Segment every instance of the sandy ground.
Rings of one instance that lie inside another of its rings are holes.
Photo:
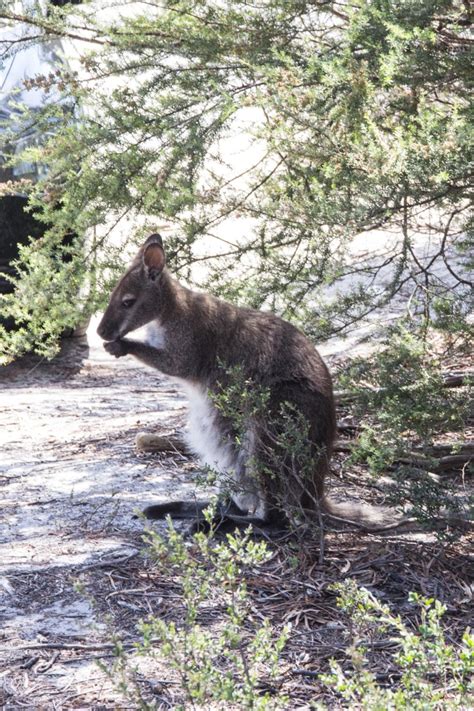
[[[54,364],[39,363],[33,358],[0,373],[0,523],[0,708],[53,708],[55,696],[81,683],[81,694],[92,679],[102,678],[94,663],[92,672],[89,662],[54,663],[44,670],[51,658],[50,643],[62,645],[110,641],[109,631],[96,613],[93,602],[74,590],[84,571],[100,570],[104,574],[130,564],[142,551],[141,535],[146,524],[132,515],[147,504],[172,497],[181,498],[193,490],[192,475],[196,465],[180,455],[138,455],[134,448],[135,433],[142,431],[165,433],[182,429],[185,419],[186,402],[184,396],[150,369],[137,364],[131,357],[115,361],[104,352],[99,342],[93,338],[90,349],[85,342],[71,342]],[[106,701],[108,692],[103,692],[101,701]]]

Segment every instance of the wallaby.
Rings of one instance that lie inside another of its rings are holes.
[[[188,444],[201,460],[231,483],[231,504],[221,510],[235,522],[254,522],[262,524],[283,524],[289,512],[285,510],[285,502],[297,503],[303,511],[316,513],[324,501],[324,486],[336,430],[335,412],[331,377],[326,366],[312,343],[294,326],[272,313],[238,307],[211,295],[193,291],[179,284],[168,272],[162,238],[154,233],[146,241],[112,293],[109,304],[97,330],[110,354],[120,357],[130,354],[180,383],[187,391],[190,404]],[[213,395],[222,390],[233,367],[241,368],[248,382],[267,391],[266,415],[250,417],[244,437],[237,443],[232,421],[216,407]],[[303,476],[294,465],[286,467],[281,440],[277,443],[279,415],[284,404],[306,420],[312,460],[311,474]],[[149,518],[162,517],[167,511],[185,518],[192,512],[198,516],[206,502],[176,502],[148,507],[144,513]],[[125,338],[126,334],[147,325],[145,342]]]

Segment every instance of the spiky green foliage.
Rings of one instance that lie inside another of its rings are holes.
[[[182,708],[216,705],[220,708],[230,704],[233,708],[266,711],[287,708],[288,699],[282,694],[272,694],[262,689],[262,679],[274,679],[278,677],[280,658],[290,631],[289,625],[276,631],[268,618],[256,620],[252,613],[252,598],[247,585],[247,577],[272,556],[264,542],[253,542],[250,529],[245,533],[226,534],[226,540],[216,540],[211,522],[213,513],[210,507],[207,518],[210,528],[207,533],[199,532],[187,539],[177,532],[169,520],[166,538],[150,531],[146,537],[150,553],[156,562],[161,574],[178,586],[177,604],[179,611],[178,619],[170,621],[154,613],[139,623],[140,639],[135,650],[152,664],[162,661],[176,674],[184,701]],[[122,646],[117,645],[115,662],[112,667],[102,666],[128,700],[136,700],[137,688],[134,682],[132,656],[125,653]],[[137,707],[141,709],[155,709],[154,702],[139,696]],[[209,610],[214,610],[215,624],[208,625]]]
[[[462,389],[444,387],[440,357],[428,339],[413,330],[412,322],[399,322],[396,326],[390,328],[380,350],[368,358],[355,358],[341,379],[356,398],[354,410],[360,424],[360,433],[352,451],[351,462],[364,461],[374,475],[391,470],[393,486],[388,498],[389,502],[402,508],[409,504],[410,514],[429,527],[443,512],[473,518],[473,497],[468,487],[460,486],[454,476],[441,476],[433,472],[439,471],[440,455],[434,448],[443,432],[445,442],[453,441],[451,453],[455,454],[464,441],[472,411],[472,389],[468,376]],[[464,477],[472,473],[472,464],[467,456],[462,464]],[[442,530],[437,533],[442,538],[449,534]],[[450,452],[448,443],[445,454]]]
[[[105,267],[118,268],[123,252],[120,244],[112,246],[108,232],[117,220],[140,215],[140,228],[126,231],[125,241],[166,219],[174,236],[168,242],[174,268],[186,276],[194,260],[204,258],[211,268],[199,280],[219,294],[257,306],[264,304],[305,323],[306,332],[319,336],[337,332],[405,289],[414,294],[426,319],[452,310],[463,319],[469,282],[460,264],[471,244],[468,230],[472,142],[469,114],[469,88],[472,47],[468,34],[471,17],[468,3],[444,0],[408,1],[307,2],[303,0],[270,0],[254,4],[241,0],[150,0],[105,11],[106,1],[65,8],[48,7],[48,16],[37,6],[20,16],[8,0],[0,2],[0,18],[27,20],[40,35],[74,42],[84,37],[78,62],[53,76],[34,80],[39,86],[58,85],[68,101],[49,107],[35,119],[46,141],[29,156],[49,166],[49,173],[28,189],[32,206],[50,227],[43,240],[23,249],[15,295],[2,300],[2,312],[13,314],[22,328],[16,335],[0,334],[7,358],[32,346],[48,352],[56,336],[84,311],[90,312],[106,300]],[[383,228],[393,229],[393,239],[372,233],[368,245],[377,248],[378,257],[369,260],[350,248],[355,235]],[[47,309],[40,307],[52,269],[56,285]],[[429,257],[421,261],[414,242],[430,239]],[[77,300],[70,294],[77,280],[87,286],[84,298]],[[78,234],[72,248],[60,246],[66,230]],[[45,264],[45,260],[66,250],[71,260]],[[237,163],[234,154],[248,143],[254,147]],[[93,244],[87,236],[98,226],[101,236]],[[330,299],[324,288],[333,283]]]
[[[342,698],[342,707],[382,711],[386,709],[414,709],[418,711],[442,709],[462,709],[471,707],[474,691],[473,683],[474,661],[474,638],[468,627],[464,632],[461,642],[455,645],[448,641],[441,622],[447,608],[438,600],[424,598],[416,593],[410,593],[409,602],[420,607],[420,622],[414,629],[402,620],[401,616],[393,614],[388,606],[379,601],[366,589],[357,587],[354,581],[350,580],[333,586],[339,592],[338,605],[351,619],[353,630],[353,644],[347,651],[351,661],[351,669],[345,669],[334,660],[331,665],[331,673],[322,676],[322,680]],[[386,634],[391,630],[394,649],[391,684],[386,684],[384,679],[377,679],[370,669],[370,651],[380,633]]]

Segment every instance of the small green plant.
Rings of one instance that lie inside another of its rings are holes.
[[[136,646],[136,653],[150,659],[161,660],[176,673],[184,699],[182,708],[214,702],[235,704],[237,708],[262,710],[283,708],[286,702],[286,697],[265,690],[265,682],[274,681],[278,674],[280,656],[289,635],[288,626],[276,632],[268,620],[254,619],[246,578],[272,556],[265,543],[252,540],[250,529],[243,533],[228,534],[225,540],[216,541],[212,524],[213,512],[210,508],[206,514],[210,531],[196,533],[190,538],[183,537],[168,520],[168,534],[164,537],[150,531],[145,537],[151,555],[162,573],[180,588],[176,619],[169,621],[154,615],[139,624],[141,640]],[[122,648],[113,667],[108,673],[125,697],[137,702],[137,685],[133,683],[132,663]],[[139,706],[142,710],[155,707],[141,695]],[[214,620],[212,624],[204,624],[203,617]]]
[[[246,375],[242,366],[222,367],[222,376],[218,391],[210,394],[215,407],[228,423],[229,438],[233,446],[244,452],[248,447],[248,455],[246,463],[246,475],[256,478],[274,508],[279,509],[295,531],[304,523],[307,531],[321,535],[322,521],[318,515],[320,491],[316,482],[318,465],[326,456],[324,446],[318,446],[312,441],[309,422],[303,413],[291,402],[272,402],[270,390]],[[220,482],[231,492],[242,486],[230,476],[227,481],[220,475]]]
[[[430,351],[427,341],[405,322],[398,324],[388,332],[383,348],[370,359],[356,359],[342,379],[342,384],[353,392],[356,404],[355,411],[361,422],[360,434],[352,452],[352,461],[365,461],[373,474],[377,475],[388,469],[395,470],[396,483],[391,496],[393,502],[411,505],[413,514],[425,524],[440,515],[442,509],[448,507],[453,511],[462,511],[468,504],[465,497],[458,497],[452,484],[441,481],[429,474],[430,467],[436,469],[437,462],[432,450],[436,439],[443,432],[461,432],[461,438],[469,412],[469,398],[466,393],[444,387],[440,359]]]
[[[387,502],[395,506],[405,502],[409,505],[411,514],[427,529],[441,514],[455,526],[441,527],[436,533],[439,540],[451,541],[455,539],[463,527],[457,525],[462,521],[468,522],[474,515],[474,495],[468,491],[462,491],[462,495],[459,494],[459,487],[449,478],[445,481],[440,477],[423,470],[408,466],[402,466],[397,469],[396,476],[396,484],[388,495]]]
[[[368,462],[375,473],[390,465],[398,457],[406,454],[411,445],[429,446],[440,431],[462,431],[467,416],[465,397],[461,397],[455,391],[444,388],[440,360],[429,349],[425,340],[409,330],[407,325],[400,324],[389,331],[380,351],[371,360],[359,359],[354,361],[345,378],[357,394],[358,409],[361,415],[371,414],[371,420],[363,424],[358,451]]]
[[[330,673],[322,675],[321,679],[327,687],[336,692],[350,708],[365,709],[372,711],[402,710],[411,711],[424,711],[472,708],[474,700],[474,635],[467,628],[459,644],[447,643],[441,623],[446,607],[439,601],[422,597],[415,593],[409,594],[409,601],[420,608],[420,622],[414,630],[364,588],[358,588],[353,580],[332,586],[339,594],[338,605],[351,619],[353,641],[347,652],[350,659],[350,669],[333,660]],[[391,660],[390,669],[383,678],[377,677],[371,670],[370,657],[372,646],[381,633],[395,633],[391,640],[397,650]]]
[[[242,365],[227,367],[224,363],[220,363],[221,374],[218,390],[210,395],[215,406],[231,424],[231,431],[237,445],[242,445],[251,423],[260,421],[268,410],[270,402],[270,390],[247,376]]]

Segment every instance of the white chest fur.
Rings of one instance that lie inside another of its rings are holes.
[[[154,320],[145,326],[146,332],[146,342],[151,346],[157,349],[164,348],[166,341],[166,329],[162,326],[158,320]]]
[[[166,343],[166,330],[160,323],[158,320],[154,320],[137,329],[129,334],[133,339],[144,343],[145,344],[157,349],[163,349]]]
[[[189,401],[189,413],[187,438],[189,446],[198,455],[202,462],[214,470],[221,473],[228,473],[235,465],[235,454],[231,445],[218,425],[216,412],[209,398],[205,389],[180,379],[176,379],[185,390]]]

